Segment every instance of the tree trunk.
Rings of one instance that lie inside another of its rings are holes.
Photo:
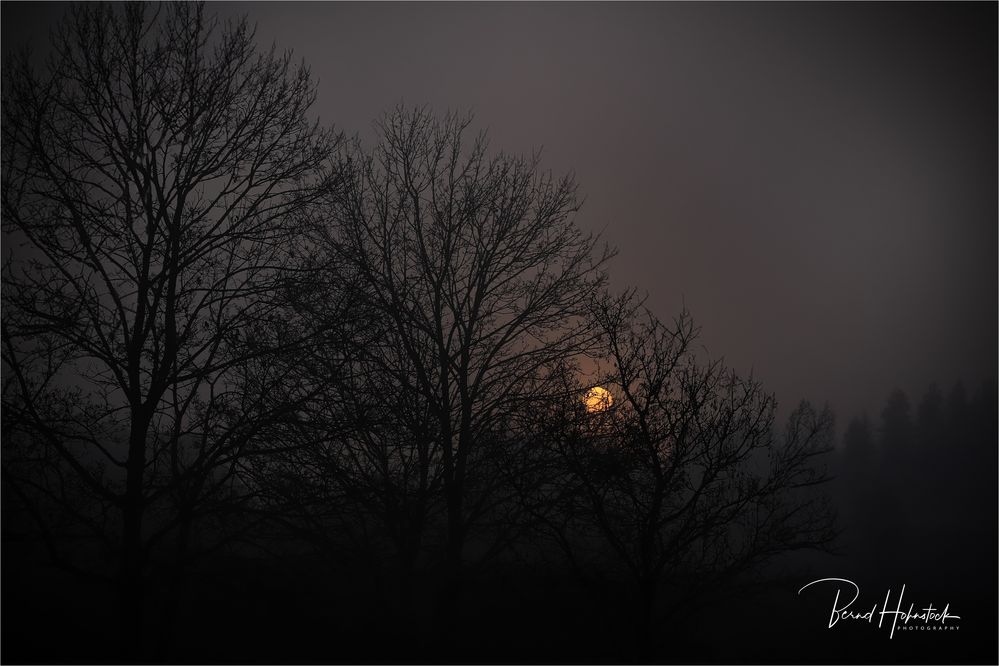
[[[654,658],[655,636],[656,627],[653,626],[657,588],[657,581],[654,578],[639,580],[636,627],[638,658],[646,663]]]
[[[148,420],[140,415],[133,414],[129,440],[129,452],[126,470],[126,491],[122,506],[123,529],[122,538],[122,557],[119,584],[119,612],[121,617],[122,644],[128,659],[140,660],[143,644],[144,609],[142,527],[144,509],[143,484],[145,460],[146,433]]]
[[[170,574],[167,588],[159,640],[158,653],[159,661],[169,662],[175,638],[180,605],[183,594],[183,588],[186,581],[186,560],[189,548],[190,536],[193,525],[193,516],[189,511],[184,511],[179,527],[176,558]]]
[[[408,538],[402,551],[399,567],[398,593],[399,611],[401,617],[405,617],[411,611],[412,590],[413,580],[415,569],[415,563],[419,550],[419,545]]]
[[[460,501],[449,502],[448,513],[448,536],[444,561],[435,608],[437,641],[442,648],[446,648],[455,634],[455,629],[458,618],[458,603],[461,592],[462,574],[462,554],[464,543],[464,533],[461,517]]]

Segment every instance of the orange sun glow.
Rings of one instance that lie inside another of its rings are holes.
[[[604,411],[610,407],[613,403],[612,393],[600,386],[595,386],[587,391],[583,397],[583,401],[587,411],[593,413]]]

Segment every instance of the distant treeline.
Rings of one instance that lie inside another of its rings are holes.
[[[971,396],[960,381],[945,394],[933,383],[915,405],[901,389],[890,394],[877,420],[862,415],[847,424],[837,465],[838,480],[834,485],[842,510],[843,541],[857,559],[879,569],[911,573],[914,579],[928,577],[935,569],[956,568],[971,575],[987,572],[995,563],[998,495],[997,478],[999,443],[996,382],[984,382]]]

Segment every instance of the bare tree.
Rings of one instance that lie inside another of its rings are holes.
[[[550,504],[560,509],[546,518],[572,566],[581,574],[591,556],[604,568],[608,560],[618,563],[635,591],[635,623],[643,649],[651,648],[650,626],[658,605],[676,609],[784,551],[830,546],[835,534],[827,499],[808,490],[827,480],[814,459],[831,450],[832,416],[804,403],[791,414],[784,433],[774,432],[776,401],[754,380],[740,377],[717,361],[701,360],[692,345],[698,333],[686,311],[670,327],[655,317],[630,292],[616,298],[608,297],[596,302],[593,313],[599,327],[604,372],[598,383],[612,392],[613,403],[586,410],[579,401],[562,406],[562,416],[549,412],[542,427],[562,460],[563,474],[549,490]],[[670,591],[666,599],[659,599],[662,590]],[[586,387],[577,386],[577,397]]]
[[[114,556],[115,567],[94,572],[114,579],[120,591],[123,629],[134,653],[141,645],[144,573],[157,546],[172,540],[183,560],[195,515],[243,490],[235,475],[261,422],[294,416],[295,405],[267,403],[268,385],[235,380],[247,361],[272,352],[275,346],[258,336],[279,306],[273,295],[294,280],[292,249],[303,211],[315,201],[321,166],[336,140],[307,117],[316,93],[306,68],[292,66],[290,54],[256,53],[252,28],[242,21],[219,28],[198,3],[91,5],[74,6],[54,34],[54,54],[39,74],[26,54],[5,63],[3,106],[3,222],[9,254],[3,267],[4,483],[14,484],[33,509],[54,559],[70,567],[79,548],[64,549],[48,512],[55,509]]]
[[[333,567],[349,567],[353,574],[366,570],[388,599],[406,604],[413,572],[421,549],[424,523],[441,505],[438,488],[428,456],[437,432],[423,396],[413,389],[412,366],[401,347],[392,346],[391,330],[386,331],[383,319],[366,306],[357,285],[331,280],[329,268],[317,268],[310,283],[287,297],[290,315],[312,331],[310,348],[294,353],[273,355],[261,361],[280,368],[278,374],[284,378],[275,399],[278,403],[290,401],[283,393],[287,386],[301,396],[303,387],[310,398],[300,404],[298,421],[272,424],[260,432],[261,445],[278,442],[279,453],[258,461],[249,471],[264,500],[260,508],[276,526],[275,538],[286,541],[301,540],[314,546]],[[383,589],[386,565],[398,576],[394,592]]]
[[[592,322],[582,315],[605,280],[603,268],[611,253],[575,225],[576,189],[571,177],[555,178],[539,169],[538,159],[489,154],[485,134],[469,137],[470,118],[452,115],[437,119],[427,111],[397,109],[378,123],[378,144],[368,152],[357,143],[344,153],[341,167],[350,173],[349,182],[326,200],[327,233],[318,243],[325,249],[326,282],[350,286],[373,317],[377,341],[365,345],[355,358],[355,382],[338,388],[348,396],[365,396],[381,404],[382,423],[387,409],[397,420],[382,432],[367,426],[357,429],[349,446],[341,452],[372,488],[379,486],[384,515],[406,516],[410,554],[426,537],[426,513],[438,497],[443,505],[442,563],[445,573],[444,607],[453,602],[465,547],[472,529],[497,499],[497,482],[478,461],[497,453],[500,441],[511,442],[517,425],[509,416],[548,399],[545,371],[554,361],[578,354],[592,339]]]

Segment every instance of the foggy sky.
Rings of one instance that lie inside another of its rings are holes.
[[[670,319],[685,302],[703,330],[702,343],[737,369],[754,372],[786,407],[805,397],[836,409],[840,427],[864,407],[875,415],[888,392],[897,385],[917,397],[930,381],[975,383],[997,375],[997,90],[996,3],[957,4],[461,3],[258,3],[208,4],[225,17],[247,13],[262,44],[294,49],[319,80],[318,116],[348,133],[370,138],[371,120],[399,102],[473,111],[496,149],[522,153],[543,146],[544,165],[558,172],[574,170],[586,202],[577,221],[621,250],[611,269],[615,287],[639,286],[661,318]],[[39,45],[61,5],[2,3],[3,51],[27,40]]]

